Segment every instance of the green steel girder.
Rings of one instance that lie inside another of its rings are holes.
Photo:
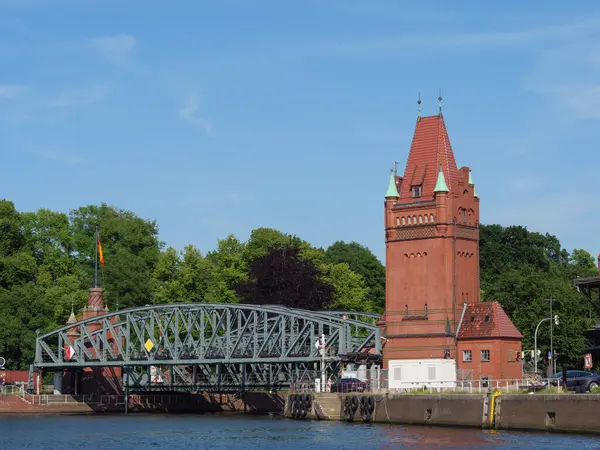
[[[273,390],[286,389],[291,383],[313,385],[315,378],[320,378],[321,372],[315,368],[315,364],[307,363],[281,363],[277,364],[257,363],[250,364],[223,364],[217,365],[205,364],[193,366],[173,366],[173,379],[169,379],[169,371],[160,370],[164,373],[165,382],[159,383],[139,383],[131,382],[128,386],[130,392],[140,391],[144,392],[153,391],[174,391],[239,392],[255,390]],[[330,362],[325,364],[328,377],[336,378],[339,373],[339,362]]]
[[[270,371],[270,378],[284,372],[287,380],[291,370],[313,370],[321,361],[321,354],[314,344],[320,334],[325,334],[327,344],[325,363],[333,369],[343,359],[344,355],[370,351],[374,355],[381,355],[380,331],[375,322],[378,316],[374,314],[350,312],[307,311],[284,307],[267,305],[260,306],[237,304],[186,303],[139,307],[101,315],[68,325],[37,337],[34,368],[53,370],[62,368],[160,366],[178,366],[177,376],[185,379],[185,367],[199,367],[214,378],[216,367],[227,366],[227,372],[220,372],[221,377],[235,378],[232,374],[249,369],[256,382],[272,382],[265,374],[265,370]],[[66,350],[69,345],[73,350],[73,356],[68,359]]]

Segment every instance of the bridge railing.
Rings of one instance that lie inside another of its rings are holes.
[[[23,391],[23,386],[21,385],[1,385],[0,388],[0,396],[14,396],[21,395]]]

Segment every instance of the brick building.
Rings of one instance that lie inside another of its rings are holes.
[[[400,175],[392,171],[385,199],[386,280],[386,310],[381,322],[386,339],[384,350],[384,367],[390,367],[389,362],[422,359],[450,359],[456,361],[458,379],[482,379],[521,378],[521,365],[516,356],[521,350],[522,336],[497,302],[480,303],[479,251],[479,200],[469,167],[458,169],[440,106],[439,115],[418,118],[404,173]]]
[[[118,367],[89,367],[82,369],[65,370],[63,373],[55,372],[55,389],[56,393],[75,394],[84,394],[121,395],[123,391],[122,384],[122,369]],[[101,288],[95,287],[88,290],[88,303],[84,309],[80,320],[87,320],[107,314],[110,310],[105,306],[103,296],[105,291]],[[80,337],[79,326],[75,325],[67,331],[68,342],[64,343],[64,359],[70,359],[69,350],[74,348],[74,341]],[[95,331],[103,328],[102,319],[95,322],[88,323],[88,330]],[[117,344],[115,339],[109,331],[107,338],[113,348],[113,352],[117,353]],[[75,324],[78,320],[73,310],[68,320],[67,325]],[[93,358],[96,351],[89,342],[86,342],[86,349]],[[113,316],[109,319],[114,325],[118,320],[118,316]]]

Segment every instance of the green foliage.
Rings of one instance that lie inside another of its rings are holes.
[[[94,231],[99,227],[106,265],[99,271],[99,283],[105,290],[105,301],[111,310],[150,304],[189,302],[245,302],[255,304],[277,304],[300,308],[382,312],[385,305],[385,268],[369,249],[355,242],[336,242],[326,249],[316,248],[298,237],[269,228],[254,229],[245,243],[232,235],[218,241],[215,249],[205,254],[191,244],[180,251],[171,247],[165,248],[158,238],[158,228],[155,222],[142,219],[131,212],[104,204],[84,206],[66,214],[43,209],[33,212],[18,213],[11,201],[0,200],[0,355],[6,357],[9,368],[26,368],[34,357],[35,330],[46,331],[64,325],[72,308],[79,316],[87,301],[87,290],[93,283],[96,244]],[[554,345],[561,358],[561,364],[578,365],[586,345],[584,333],[595,310],[574,288],[572,279],[597,275],[595,259],[586,250],[576,249],[570,254],[562,249],[556,236],[531,232],[520,226],[506,227],[490,225],[481,227],[481,297],[485,300],[498,300],[525,336],[524,349],[532,349],[534,331],[540,319],[549,316],[548,298],[553,297],[553,313],[560,315],[560,325],[554,328]],[[549,350],[549,327],[547,322],[540,327],[538,342],[543,353]]]
[[[499,301],[516,326],[524,335],[523,348],[529,350],[534,348],[534,337],[535,329],[541,320],[550,316],[550,304],[547,299],[553,298],[552,313],[560,316],[560,325],[553,327],[553,345],[560,362],[573,366],[579,366],[587,343],[583,333],[592,325],[593,308],[575,288],[572,280],[580,276],[590,276],[596,273],[592,256],[584,250],[574,250],[571,256],[560,247],[560,243],[556,237],[528,231],[523,227],[502,227],[498,225],[486,225],[480,227],[481,284],[483,300],[494,300]],[[538,333],[538,348],[546,355],[550,348],[550,321],[545,321],[540,327]],[[547,363],[545,357],[541,362],[540,367]]]
[[[369,289],[366,287],[362,276],[352,271],[347,263],[340,263],[336,264],[326,264],[319,267],[323,275],[321,278],[334,289],[331,301],[326,306],[327,309],[336,310],[369,312],[373,310],[373,305],[368,298]]]
[[[347,243],[342,241],[338,241],[327,248],[326,253],[327,259],[333,263],[346,263],[351,271],[361,276],[367,291],[364,298],[368,298],[369,306],[380,312],[385,308],[385,268],[373,253],[367,248],[355,242]]]

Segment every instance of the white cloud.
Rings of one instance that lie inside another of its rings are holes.
[[[117,35],[100,37],[95,39],[94,43],[97,49],[104,58],[109,61],[115,63],[124,63],[129,59],[136,45],[136,40],[133,36],[125,34],[119,34]]]
[[[81,157],[77,155],[70,153],[61,151],[49,150],[44,150],[35,152],[38,156],[60,163],[68,165],[77,165],[82,163],[83,161]]]
[[[31,9],[35,10],[52,9],[68,8],[88,6],[94,2],[94,0],[0,0],[0,9],[17,10],[24,10]]]
[[[193,94],[188,98],[184,107],[179,111],[179,115],[181,119],[196,125],[200,127],[206,134],[211,135],[213,130],[212,123],[208,120],[204,118],[197,115],[197,113],[199,106],[199,101],[197,95]]]
[[[588,33],[579,35],[568,41],[542,52],[524,81],[526,89],[542,97],[558,114],[571,119],[600,119],[600,47],[597,43],[600,36],[600,27]]]
[[[533,191],[539,190],[544,187],[546,183],[543,177],[532,174],[530,175],[523,175],[510,178],[507,182],[507,186],[512,190],[515,191],[531,193]]]
[[[110,91],[107,86],[99,85],[86,88],[66,89],[58,93],[57,95],[50,98],[44,102],[44,106],[52,108],[62,108],[92,104],[102,100],[107,96]]]
[[[586,32],[600,30],[600,19],[591,18],[583,21],[521,30],[464,33],[395,35],[368,37],[351,41],[320,44],[307,48],[307,53],[318,55],[345,55],[389,53],[427,48],[452,48],[458,50],[501,48],[512,47],[520,50],[525,49],[531,50],[533,43],[561,42],[565,40],[580,36]]]
[[[0,99],[13,99],[19,96],[25,89],[25,87],[20,85],[0,85]]]
[[[600,211],[600,198],[594,194],[594,185],[595,177],[594,168],[580,170],[576,178],[570,178],[565,190],[555,189],[555,175],[548,173],[531,173],[529,177],[515,178],[507,183],[510,188],[521,188],[515,195],[497,196],[495,201],[482,196],[483,209],[482,219],[483,223],[497,223],[505,226],[522,225],[533,231],[552,234],[558,237],[565,248],[586,248],[593,251],[592,246],[599,242],[594,231],[598,224],[598,211]]]

